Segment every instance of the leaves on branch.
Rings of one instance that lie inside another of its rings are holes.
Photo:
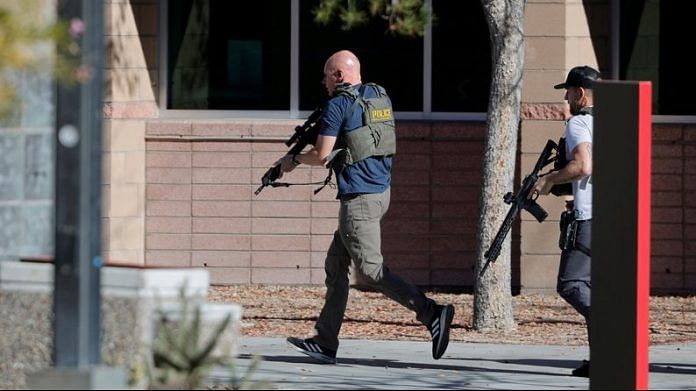
[[[432,11],[428,8],[423,0],[348,0],[344,1],[338,0],[321,0],[319,5],[313,11],[316,23],[327,25],[337,18],[341,20],[341,28],[346,31],[365,25],[373,18],[381,18],[387,22],[387,32],[397,35],[412,37],[423,37],[429,18],[434,18]]]

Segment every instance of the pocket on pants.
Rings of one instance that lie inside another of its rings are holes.
[[[339,212],[341,220],[354,221],[368,221],[374,219],[379,219],[381,216],[381,203],[378,194],[364,194],[348,200],[341,202],[340,212]]]
[[[339,232],[344,245],[351,257],[358,265],[362,265],[366,262],[371,262],[373,259],[381,264],[381,256],[380,251],[381,245],[380,240],[381,203],[379,195],[366,195],[371,197],[361,196],[349,201],[342,201],[341,206],[339,226]]]

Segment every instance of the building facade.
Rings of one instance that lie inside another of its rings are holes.
[[[392,206],[383,223],[383,246],[386,263],[399,274],[422,286],[471,288],[473,284],[490,67],[488,33],[480,3],[430,0],[437,19],[422,38],[400,38],[383,34],[386,27],[379,19],[362,29],[345,32],[338,25],[319,26],[310,19],[315,2],[302,0],[243,2],[207,0],[111,0],[106,4],[106,78],[103,215],[105,256],[113,262],[145,265],[206,267],[216,284],[324,284],[323,258],[337,224],[335,191],[327,188],[314,196],[315,185],[267,189],[255,196],[262,175],[287,149],[284,142],[323,99],[321,81],[323,62],[334,51],[347,48],[357,53],[363,63],[363,80],[380,83],[391,93],[397,118],[398,150],[394,164]],[[525,12],[525,59],[517,176],[522,177],[529,171],[547,140],[561,137],[566,117],[562,91],[552,89],[574,65],[586,64],[600,69],[606,78],[654,81],[652,283],[654,292],[696,292],[695,201],[688,197],[696,187],[696,103],[687,93],[678,50],[665,44],[678,38],[692,4],[665,0],[624,1],[610,0],[528,0]],[[562,200],[546,197],[540,202],[551,216],[541,225],[525,212],[513,231],[513,286],[528,291],[554,291],[559,258],[556,242]],[[302,166],[286,179],[297,182],[322,181],[326,171]]]

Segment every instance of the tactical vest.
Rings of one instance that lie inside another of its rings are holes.
[[[340,160],[344,165],[350,165],[372,156],[390,156],[396,154],[396,144],[395,125],[392,108],[384,88],[374,83],[365,83],[357,90],[350,86],[341,86],[336,89],[335,96],[342,95],[348,95],[353,102],[346,112],[343,119],[344,124],[347,119],[351,118],[356,108],[359,104],[363,112],[362,119],[362,126],[349,132],[345,132],[340,134],[336,143],[335,152],[343,148],[345,152]],[[371,98],[364,98],[365,88],[371,88],[377,92],[376,96]]]
[[[565,138],[561,137],[559,141],[558,146],[558,153],[559,155],[554,165],[554,170],[558,170],[566,166],[568,162],[568,157],[567,159],[566,153]],[[592,111],[593,107],[584,107],[580,109],[578,115],[592,115]]]
[[[563,168],[567,165],[569,161],[566,152],[566,141],[564,137],[559,139],[557,152],[558,154],[554,162],[554,172]],[[557,196],[566,195],[572,195],[572,183],[565,183],[564,184],[554,185],[551,190],[551,193]],[[584,107],[579,110],[578,115],[592,115],[592,107]]]

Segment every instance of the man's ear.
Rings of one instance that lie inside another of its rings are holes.
[[[588,90],[583,87],[579,87],[580,94],[579,99],[583,106],[587,106],[589,104],[590,100],[590,96],[587,92],[587,91]]]

